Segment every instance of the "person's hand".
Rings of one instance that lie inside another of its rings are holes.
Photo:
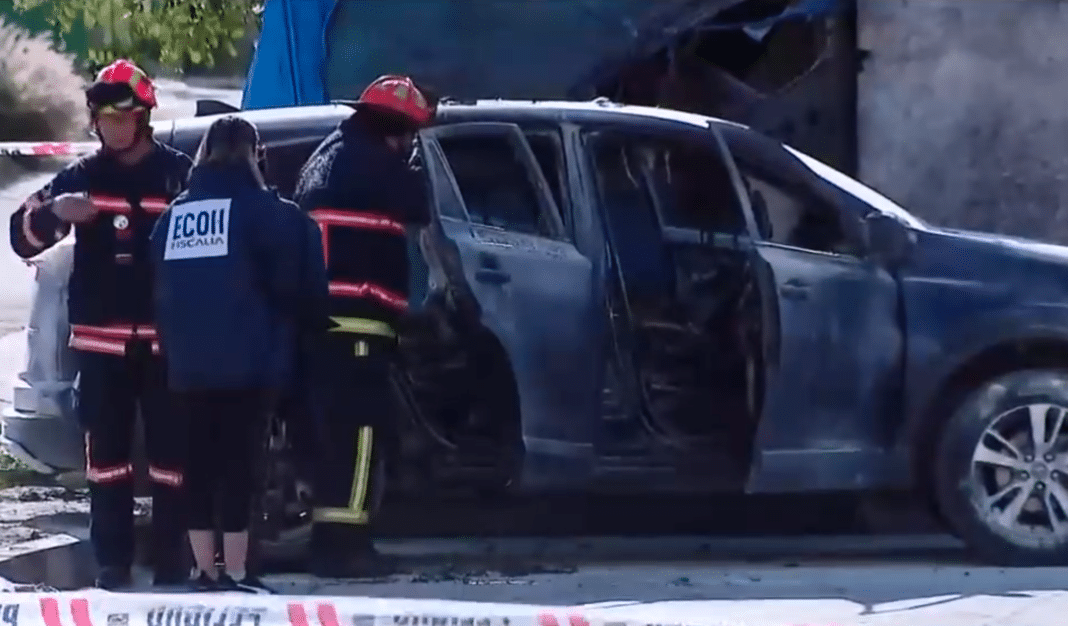
[[[83,223],[91,220],[97,215],[97,209],[86,195],[82,194],[62,194],[54,200],[52,207],[53,212],[64,222],[73,223]]]

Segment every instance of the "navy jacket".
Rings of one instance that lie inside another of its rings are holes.
[[[124,165],[103,150],[83,158],[61,171],[45,186],[30,196],[10,218],[10,239],[13,250],[21,257],[30,258],[53,246],[71,231],[73,225],[61,222],[51,209],[55,199],[64,193],[86,193],[99,211],[94,219],[75,226],[74,262],[69,285],[68,304],[72,335],[70,346],[78,350],[116,355],[125,355],[128,341],[135,338],[154,340],[149,236],[158,217],[185,186],[191,163],[184,154],[157,142],[150,153],[136,165]]]
[[[259,188],[248,170],[211,165],[193,168],[188,188],[159,219],[151,239],[155,265],[156,315],[161,347],[167,361],[170,388],[179,391],[218,389],[279,389],[288,385],[292,377],[296,333],[307,320],[301,302],[326,301],[325,282],[318,286],[304,274],[316,263],[321,264],[321,246],[309,241],[306,219],[293,203],[283,200],[274,192]]]
[[[425,225],[429,220],[428,199],[422,174],[410,165],[408,155],[391,151],[382,140],[369,130],[357,115],[342,122],[316,149],[302,169],[294,196],[300,207],[315,219],[323,231],[330,293],[330,314],[339,318],[368,319],[393,325],[409,306],[409,262],[408,227]]]

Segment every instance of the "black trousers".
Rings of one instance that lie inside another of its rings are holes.
[[[134,559],[133,486],[134,474],[132,452],[137,415],[142,418],[152,491],[152,562],[156,572],[169,575],[184,568],[184,553],[182,489],[184,485],[185,429],[170,408],[163,361],[142,351],[136,356],[118,356],[79,351],[77,355],[79,367],[78,416],[86,435],[87,478],[91,497],[91,541],[99,566],[130,567]]]
[[[316,359],[318,381],[315,402],[320,450],[316,463],[314,492],[316,500],[313,512],[312,557],[337,558],[336,551],[368,548],[371,543],[372,524],[381,504],[385,479],[385,452],[396,422],[397,405],[390,375],[395,343],[389,339],[331,332],[325,339]]]
[[[191,530],[214,530],[218,527],[225,533],[243,532],[249,529],[253,498],[259,497],[258,477],[271,402],[272,394],[256,389],[206,390],[175,393],[175,398],[188,428],[188,454],[186,469],[187,528]]]

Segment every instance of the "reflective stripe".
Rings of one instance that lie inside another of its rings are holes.
[[[121,324],[102,326],[72,324],[68,346],[82,351],[122,356],[126,354],[126,345],[128,341],[135,338],[148,340],[152,340],[151,349],[153,354],[160,354],[160,348],[155,328],[151,325],[139,326],[135,330],[133,326]]]
[[[76,335],[93,336],[107,338],[132,338],[136,337],[148,339],[157,337],[156,329],[151,325],[137,325],[135,330],[134,325],[126,324],[114,324],[103,326],[79,324],[71,324],[72,333]]]
[[[132,207],[128,201],[124,198],[98,194],[90,194],[90,199],[96,209],[101,212],[110,213],[128,213],[132,212]],[[153,213],[161,213],[165,211],[169,205],[169,201],[161,197],[146,197],[139,200],[139,204],[146,212]]]
[[[376,320],[364,318],[334,317],[330,318],[339,326],[330,329],[330,332],[348,333],[383,336],[389,338],[393,338],[397,335],[389,324]]]
[[[32,211],[28,208],[24,210],[21,224],[23,237],[26,242],[35,249],[41,249],[45,247],[45,243],[38,238],[32,229]]]
[[[349,503],[349,509],[357,514],[361,514],[366,518],[366,511],[365,506],[370,477],[372,447],[373,441],[373,429],[368,426],[361,426],[358,432],[356,444],[357,448],[353,479]]]
[[[360,525],[368,522],[368,512],[365,508],[372,464],[371,460],[373,445],[373,428],[369,426],[364,426],[359,428],[357,435],[356,448],[356,455],[348,508],[334,507],[313,508],[312,517],[314,522]]]
[[[154,482],[167,485],[176,488],[181,487],[184,481],[184,477],[182,473],[178,471],[166,470],[150,465],[148,472],[150,480]]]
[[[313,509],[312,516],[313,522],[360,525],[368,523],[368,517],[366,513],[360,513],[344,508],[335,508],[325,507]]]
[[[125,355],[126,351],[125,341],[96,339],[71,335],[68,346],[73,349],[102,354],[110,354],[120,356]]]
[[[406,235],[404,225],[386,216],[374,213],[327,209],[312,210],[309,214],[320,226],[335,226],[369,230],[378,230],[392,232],[402,236]]]
[[[309,215],[318,225],[321,231],[324,261],[329,262],[329,227],[333,226],[367,230],[376,230],[395,234],[401,236],[406,236],[404,225],[386,216],[373,213],[341,210],[328,208],[321,208],[310,211]]]
[[[101,484],[106,483],[119,482],[132,476],[133,472],[133,466],[129,463],[119,465],[100,468],[88,467],[86,471],[86,479],[90,482]]]
[[[167,199],[156,197],[145,197],[140,200],[140,205],[146,212],[155,213],[163,213],[169,207],[170,203]]]
[[[368,283],[349,283],[332,280],[329,284],[329,292],[331,296],[360,298],[367,297],[372,297],[391,307],[401,310],[407,309],[408,303],[407,298],[374,284]]]
[[[89,198],[97,211],[111,213],[128,213],[132,210],[128,201],[122,198],[95,194],[90,194]]]
[[[363,340],[355,341],[354,348],[354,357],[365,357],[369,355],[369,346],[367,342]]]

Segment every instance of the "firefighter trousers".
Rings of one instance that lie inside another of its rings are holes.
[[[182,497],[186,432],[170,409],[163,363],[159,357],[145,354],[121,356],[77,351],[79,368],[78,417],[85,432],[87,472],[91,500],[91,541],[98,564],[102,567],[128,567],[133,564],[135,547],[133,507],[134,485],[133,455],[136,420],[140,414],[144,431],[152,498],[151,561],[157,575],[171,576],[184,571],[184,534]]]
[[[343,333],[330,333],[324,340],[317,359],[318,388],[315,401],[321,452],[317,459],[315,473],[312,543],[312,556],[320,558],[343,557],[335,551],[357,552],[371,548],[372,524],[382,501],[385,479],[385,451],[395,423],[397,411],[390,370],[395,348],[394,340],[383,337],[365,337]]]

